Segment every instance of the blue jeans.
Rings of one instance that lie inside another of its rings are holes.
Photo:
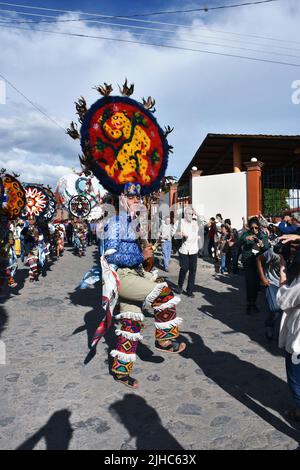
[[[170,260],[171,256],[171,250],[172,244],[170,240],[165,240],[164,242],[163,240],[162,249],[163,259],[164,269],[167,270],[168,270]]]
[[[227,268],[226,261],[226,253],[221,253],[221,260],[220,267],[222,271],[226,269]]]
[[[271,284],[270,286],[266,287],[265,291],[265,295],[268,307],[269,313],[269,314],[265,322],[265,326],[274,328],[275,324],[275,323],[281,312],[281,311],[277,304],[276,297],[277,292],[279,288],[276,286]]]
[[[286,368],[287,378],[288,384],[293,396],[296,405],[300,410],[300,355],[298,356],[299,358],[299,364],[294,364],[292,360],[292,355],[287,352],[286,353]]]

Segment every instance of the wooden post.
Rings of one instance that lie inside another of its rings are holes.
[[[174,183],[170,185],[169,194],[169,206],[171,207],[175,204],[177,203],[178,197],[178,183]]]
[[[242,163],[241,160],[241,146],[240,142],[234,142],[233,145],[233,171],[234,173],[241,172]]]
[[[260,161],[252,161],[245,163],[247,170],[247,214],[248,218],[252,216],[259,215],[262,211],[262,185],[261,178],[262,168],[264,164]]]

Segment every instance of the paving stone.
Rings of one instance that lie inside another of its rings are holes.
[[[45,386],[47,384],[48,380],[48,375],[43,372],[42,372],[34,378],[32,382],[36,385],[39,386]]]
[[[194,404],[188,403],[183,403],[178,407],[176,411],[178,414],[191,415],[201,415],[202,410],[200,406]]]
[[[6,427],[8,425],[13,423],[15,419],[15,417],[6,417],[8,418],[0,419],[0,427]]]
[[[148,382],[149,381],[157,382],[160,381],[160,376],[156,375],[158,374],[152,374],[154,375],[149,375],[147,378]]]
[[[18,373],[14,374],[10,374],[6,376],[5,377],[8,382],[10,382],[14,383],[18,381],[20,376],[20,374],[16,374]]]
[[[87,430],[91,429],[95,430],[97,434],[101,434],[107,432],[110,428],[107,421],[99,419],[100,418],[90,418],[85,421],[81,421],[77,422],[72,425],[73,429],[76,430],[76,429],[83,430],[81,429]]]
[[[211,421],[210,426],[219,426],[227,423],[232,419],[229,416],[217,416]]]

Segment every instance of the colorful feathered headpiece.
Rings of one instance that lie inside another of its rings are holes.
[[[7,218],[11,220],[17,219],[21,214],[25,206],[26,202],[26,198],[25,191],[21,184],[17,178],[18,175],[12,175],[5,173],[5,169],[0,172],[0,214]]]
[[[81,145],[83,153],[79,158],[85,172],[92,172],[106,189],[113,194],[120,194],[129,188],[128,182],[132,191],[145,195],[158,190],[161,181],[165,174],[168,161],[168,155],[172,148],[169,144],[166,137],[173,130],[168,126],[163,132],[153,115],[155,100],[150,97],[141,104],[129,97],[133,93],[134,85],[127,86],[127,80],[120,91],[123,96],[110,96],[113,86],[105,84],[96,88],[103,97],[97,101],[88,109],[83,97],[75,104],[81,127],[79,134],[76,123],[72,122],[67,132],[73,139],[81,139]]]

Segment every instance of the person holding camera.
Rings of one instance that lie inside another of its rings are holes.
[[[286,353],[286,370],[288,385],[293,396],[296,407],[290,410],[286,413],[286,417],[290,420],[300,422],[300,251],[299,247],[300,237],[296,238],[292,235],[290,239],[285,238],[283,242],[298,242],[298,246],[292,245],[291,251],[296,251],[288,269],[284,257],[281,255],[280,278],[280,287],[277,294],[277,302],[283,313],[281,321],[279,337],[279,347],[285,349]]]
[[[252,217],[248,222],[248,230],[243,233],[238,242],[238,248],[242,250],[242,262],[244,267],[245,275],[246,289],[247,301],[246,314],[250,315],[251,313],[259,311],[256,305],[256,301],[259,289],[260,282],[256,262],[257,255],[261,254],[264,250],[269,248],[269,244],[267,236],[262,231],[257,217]]]
[[[210,258],[215,260],[216,262],[216,240],[217,234],[216,221],[214,217],[211,217],[208,222],[206,226],[208,241],[208,248],[207,246],[208,253]]]
[[[293,218],[289,215],[286,215],[282,217],[282,220],[278,226],[279,229],[282,234],[297,234],[300,229],[300,224]]]
[[[221,233],[218,245],[218,250],[220,253],[220,274],[224,274],[226,271],[228,274],[228,261],[229,245],[229,241],[231,237],[230,228],[228,225],[222,224],[221,229]]]

